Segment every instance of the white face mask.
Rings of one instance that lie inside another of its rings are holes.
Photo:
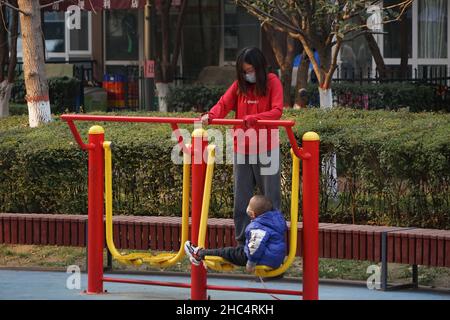
[[[245,80],[250,83],[256,83],[256,76],[255,72],[251,72],[253,73],[246,73],[245,76]]]

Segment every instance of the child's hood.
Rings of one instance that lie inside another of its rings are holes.
[[[283,233],[286,231],[287,227],[286,222],[281,212],[277,211],[268,211],[261,215],[256,218],[255,221],[261,224],[278,232]]]

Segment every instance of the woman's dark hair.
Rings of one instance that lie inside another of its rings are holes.
[[[256,95],[261,96],[265,96],[267,89],[267,63],[265,58],[261,50],[255,47],[246,47],[240,51],[237,57],[236,64],[236,74],[238,82],[239,93],[246,95],[248,89],[249,83],[245,79],[245,73],[243,69],[243,64],[246,63],[252,65],[255,70],[256,81],[255,88]]]

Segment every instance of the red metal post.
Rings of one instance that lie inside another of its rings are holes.
[[[304,152],[310,154],[310,158],[303,160],[303,252],[303,299],[308,300],[318,300],[319,261],[319,237],[318,233],[319,221],[319,149],[320,139],[317,133],[313,132],[308,132],[303,135],[303,146]]]
[[[88,166],[88,283],[87,294],[94,294],[103,293],[103,259],[104,237],[103,215],[104,201],[104,152],[103,148],[104,136],[104,129],[99,126],[92,126],[89,131]]]
[[[207,138],[206,131],[202,129],[195,129],[192,134],[192,153],[191,157],[192,175],[192,180],[191,219],[191,240],[194,244],[198,244],[198,239],[201,216],[201,212],[206,170],[206,163],[204,157],[205,152],[208,143]],[[191,265],[191,300],[206,300],[207,296],[206,285],[207,285],[206,270],[202,265],[199,266]]]

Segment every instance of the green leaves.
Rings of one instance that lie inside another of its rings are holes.
[[[209,110],[213,106],[214,106],[227,89],[225,86],[216,86],[194,85],[187,85],[183,86],[174,86],[170,88],[168,99],[169,111],[194,111],[201,112]]]
[[[52,113],[64,113],[66,109],[70,111],[75,111],[76,98],[80,91],[80,82],[77,78],[61,77],[48,78],[50,104],[51,102]],[[11,102],[22,104],[26,104],[25,97],[26,93],[25,84],[23,79],[16,79],[11,95]],[[16,107],[14,110],[10,110],[16,114],[21,114],[24,110],[20,110]]]

